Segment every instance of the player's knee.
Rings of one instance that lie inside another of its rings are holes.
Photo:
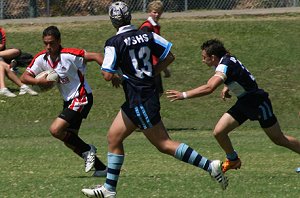
[[[59,128],[54,126],[50,126],[49,131],[53,137],[60,139],[61,135],[61,132]]]
[[[216,129],[214,129],[213,134],[214,137],[217,138],[221,135],[221,131]]]
[[[286,142],[287,142],[285,138],[281,137],[277,137],[275,138],[271,138],[272,142],[277,145],[280,146],[286,146],[287,145]]]
[[[162,143],[154,146],[159,150],[157,151],[161,151],[159,152],[166,154],[172,154],[176,151],[172,151],[175,150],[171,148],[173,148],[171,144],[166,142],[167,143]]]
[[[123,140],[118,136],[116,136],[116,135],[112,133],[108,133],[107,136],[107,141],[109,146],[112,147],[116,147],[121,144],[122,144]]]
[[[289,144],[289,141],[287,137],[281,132],[279,133],[275,133],[277,134],[273,133],[272,135],[269,135],[269,137],[273,143],[279,146],[285,146]]]

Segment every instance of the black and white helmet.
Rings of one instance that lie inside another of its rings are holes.
[[[110,19],[114,27],[118,28],[122,26],[130,24],[131,18],[131,14],[127,5],[127,4],[121,1],[117,1],[117,2],[112,3],[109,8],[109,13]]]

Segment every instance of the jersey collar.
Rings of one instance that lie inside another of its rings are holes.
[[[63,48],[64,47],[60,46],[59,53],[55,61],[53,62],[50,57],[50,54],[47,52],[44,57],[44,60],[46,60],[48,65],[52,68],[55,69],[53,68],[57,68],[56,67],[60,61],[60,53]]]
[[[133,25],[128,25],[120,27],[117,33],[116,34],[116,35],[126,32],[134,30],[136,30],[136,27]]]
[[[151,25],[156,26],[160,25],[158,23],[154,21],[152,17],[148,17],[147,21],[148,20],[151,24]]]

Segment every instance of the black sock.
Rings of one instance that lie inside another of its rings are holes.
[[[63,142],[70,145],[74,147],[74,152],[78,154],[81,158],[82,153],[90,150],[90,146],[83,141],[79,136],[71,132],[67,132],[67,134],[63,140]]]
[[[103,163],[98,157],[95,158],[95,162],[94,166],[96,170],[105,170],[106,169],[106,165],[104,164]]]

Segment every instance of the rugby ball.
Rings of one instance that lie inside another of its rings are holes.
[[[54,83],[50,86],[46,87],[37,85],[34,85],[32,86],[34,90],[38,92],[42,92],[47,91],[53,88],[58,80],[58,74],[54,71],[56,70],[47,70],[42,72],[35,76],[37,77],[35,77],[36,79],[43,78],[46,74],[46,78],[48,81],[52,81],[56,82]]]

